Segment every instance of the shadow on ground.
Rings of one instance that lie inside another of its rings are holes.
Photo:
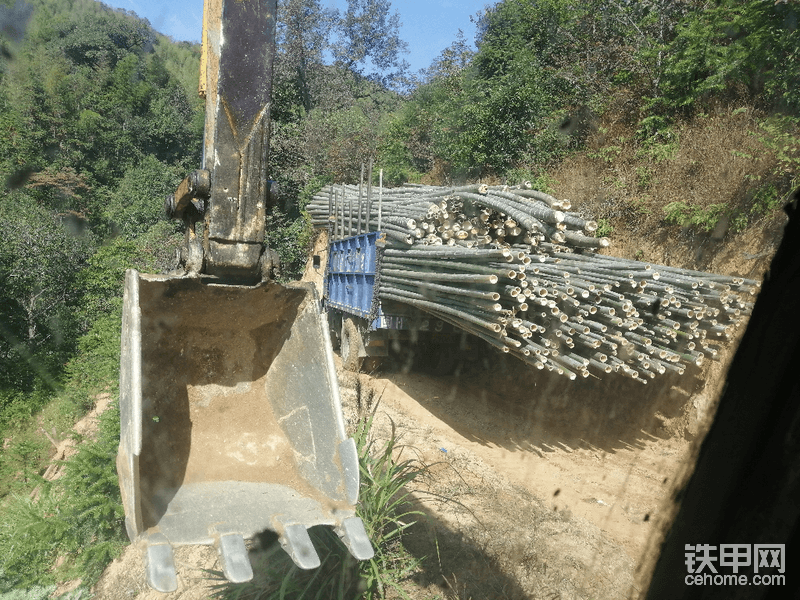
[[[461,505],[451,500],[432,510],[429,496],[423,493],[411,495],[426,502],[416,502],[416,508],[423,513],[404,539],[404,547],[421,562],[421,570],[413,581],[427,592],[426,599],[440,593],[446,598],[461,600],[488,598],[503,600],[524,600],[532,598],[616,598],[632,585],[633,562],[618,546],[608,540],[597,527],[585,521],[573,519],[564,512],[548,510],[543,503],[524,490],[509,486],[480,489],[482,483],[471,481],[472,490],[461,496]]]
[[[597,448],[609,453],[624,447],[641,447],[643,438],[666,438],[676,435],[691,437],[696,431],[696,415],[691,414],[690,398],[702,392],[707,384],[713,384],[707,371],[691,367],[682,376],[667,373],[646,384],[612,373],[600,379],[592,377],[570,381],[565,377],[537,370],[514,358],[489,351],[478,360],[458,359],[455,375],[431,377],[419,368],[404,370],[398,362],[389,362],[375,374],[377,387],[381,378],[400,387],[426,409],[470,441],[505,448],[511,451],[536,449],[544,453],[560,446]]]

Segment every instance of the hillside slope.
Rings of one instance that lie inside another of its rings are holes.
[[[569,156],[548,173],[557,196],[571,198],[578,210],[591,215],[603,225],[613,244],[606,253],[661,264],[760,279],[779,243],[786,220],[782,208],[785,195],[777,190],[792,189],[791,166],[778,155],[774,145],[783,134],[769,133],[770,119],[749,107],[732,108],[721,107],[714,113],[698,117],[643,141],[634,124],[627,122],[624,111],[611,111],[598,121],[585,150]]]

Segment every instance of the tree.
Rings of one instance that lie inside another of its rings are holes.
[[[146,155],[139,164],[128,169],[107,204],[106,219],[113,224],[114,231],[127,239],[132,240],[144,235],[148,230],[159,222],[166,220],[164,209],[164,198],[175,191],[182,177],[176,169],[168,167],[152,155]]]
[[[424,70],[424,82],[430,82],[436,79],[443,80],[451,80],[459,75],[470,65],[476,52],[470,46],[463,31],[459,29],[455,41],[445,49],[434,59],[429,67]]]
[[[407,45],[399,36],[400,20],[399,13],[390,14],[391,6],[390,0],[348,0],[348,7],[338,25],[339,40],[333,47],[333,53],[337,63],[358,74],[392,89],[403,89],[407,87],[405,79],[409,66],[401,57],[408,52]]]
[[[711,7],[698,9],[680,23],[674,40],[667,46],[663,64],[663,99],[669,107],[687,107],[710,95],[722,96],[746,93],[764,107],[795,113],[800,109],[800,103],[796,91],[800,82],[800,26],[800,8],[796,2],[747,2],[740,0],[724,0]]]
[[[304,109],[306,114],[312,110],[315,102],[314,92],[315,78],[323,61],[323,53],[329,48],[331,32],[339,17],[338,10],[321,6],[319,0],[280,0],[278,17],[278,46],[279,52],[275,70],[276,80],[285,86],[288,82],[295,99]]]
[[[56,214],[41,207],[25,191],[15,191],[0,197],[0,320],[3,324],[0,334],[0,358],[4,368],[0,376],[0,383],[30,386],[32,371],[58,372],[80,329],[75,310],[81,298],[81,290],[76,284],[78,274],[86,263],[92,248],[92,238],[85,233],[75,234],[64,224],[68,222],[65,215]],[[15,364],[28,362],[30,370],[15,368]]]

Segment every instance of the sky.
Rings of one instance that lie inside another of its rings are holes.
[[[457,31],[461,29],[470,43],[474,42],[475,26],[469,18],[491,2],[487,0],[392,0],[392,10],[399,12],[402,25],[401,38],[408,43],[410,53],[404,57],[410,65],[412,73],[428,67],[436,56],[456,39]],[[202,0],[102,0],[104,4],[132,11],[141,17],[146,18],[157,31],[179,41],[199,42],[202,28]],[[346,0],[323,0],[323,5],[345,10],[347,5]]]

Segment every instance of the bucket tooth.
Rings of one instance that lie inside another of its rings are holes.
[[[368,560],[374,557],[374,550],[370,542],[361,518],[355,516],[344,519],[336,529],[336,532],[350,552],[357,560]]]
[[[161,534],[155,534],[150,536],[147,543],[146,560],[146,576],[148,584],[154,589],[164,593],[176,591],[178,586],[173,551],[172,547],[165,536]]]
[[[218,549],[220,556],[222,569],[226,578],[233,583],[243,583],[249,581],[253,578],[253,572],[244,540],[243,535],[236,533],[220,535]]]
[[[284,526],[283,533],[280,538],[280,544],[298,567],[306,570],[316,568],[320,566],[320,560],[318,556],[305,526],[301,524],[293,524]]]

